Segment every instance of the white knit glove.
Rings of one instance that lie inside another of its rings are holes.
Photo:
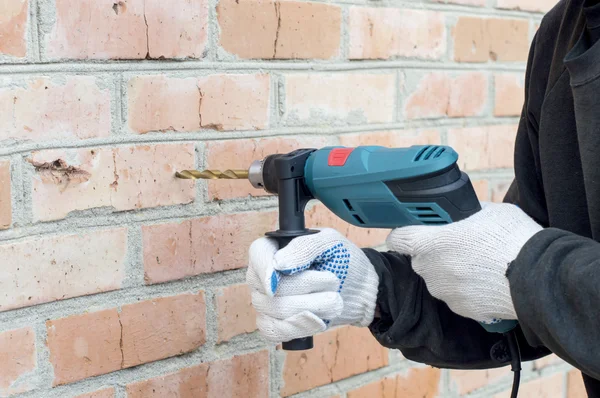
[[[412,257],[412,267],[424,280],[430,293],[435,297],[447,303],[450,309],[457,314],[488,324],[494,324],[501,320],[513,320],[517,319],[510,292],[508,279],[505,275],[509,264],[515,259],[526,242],[542,228],[520,209],[512,204],[494,204],[482,203],[482,210],[467,219],[452,224],[441,226],[413,226],[396,229],[388,236],[387,244],[390,249]]]
[[[258,239],[250,246],[247,282],[252,290],[252,302],[257,312],[257,326],[265,338],[275,344],[313,335],[336,325],[368,326],[373,320],[378,290],[378,277],[372,265],[362,250],[357,247],[336,231],[332,229],[324,229],[316,234],[299,237],[293,240],[285,248],[278,250],[277,242],[269,238]]]

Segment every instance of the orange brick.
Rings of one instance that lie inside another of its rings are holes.
[[[507,180],[509,181],[503,181],[495,182],[492,186],[491,190],[492,188],[491,200],[494,202],[501,203],[506,195],[510,186],[512,182],[512,180]]]
[[[270,85],[270,77],[264,74],[241,74],[239,75],[216,75],[200,78],[170,78],[163,75],[134,77],[129,82],[128,94],[129,114],[129,126],[134,132],[143,133],[154,131],[193,131],[203,128],[211,128],[221,130],[253,130],[266,128],[268,124]]]
[[[417,87],[410,95],[405,104],[405,115],[409,119],[437,118],[446,116],[453,117],[464,117],[481,115],[487,103],[488,89],[488,81],[485,75],[478,72],[464,73],[455,77],[445,73],[434,72],[424,75],[419,81]]]
[[[234,356],[233,358],[195,366],[183,369],[175,373],[127,385],[127,398],[160,398],[170,396],[176,396],[180,398],[195,398],[199,397],[214,398],[240,398],[247,397],[266,398],[269,394],[269,356],[267,351],[260,351],[256,353]]]
[[[587,394],[583,380],[581,372],[575,369],[569,371],[567,378],[567,398],[579,398],[587,396]]]
[[[349,17],[350,46],[348,55],[352,59],[386,59],[397,56],[430,59],[439,59],[446,53],[446,38],[445,19],[442,13],[437,12],[391,8],[351,7]]]
[[[331,330],[315,336],[315,347],[312,351],[302,352],[287,351],[284,364],[283,376],[284,384],[281,392],[282,396],[288,396],[320,386],[341,380],[355,375],[386,366],[388,362],[388,351],[380,345],[366,328],[344,327]]]
[[[220,215],[192,220],[174,224],[161,224],[142,227],[144,254],[145,279],[148,284],[164,282],[201,274],[241,268],[247,266],[247,249],[254,240],[263,236],[266,232],[276,229],[277,223],[277,215],[274,211],[266,213],[248,213],[229,215]]]
[[[524,103],[524,85],[522,76],[511,74],[497,74],[495,77],[495,105],[494,112],[495,116],[518,116],[521,114]]]
[[[472,184],[479,200],[480,201],[488,201],[490,196],[489,193],[489,181],[485,180],[472,180]]]
[[[3,288],[0,294],[0,311],[4,311],[69,298],[119,289],[123,280],[127,245],[127,229],[121,228],[71,235],[40,237],[16,243],[8,243],[0,245],[0,256],[3,260],[3,271],[0,275],[0,284]]]
[[[90,76],[67,76],[64,83],[56,83],[47,78],[30,79],[25,87],[0,89],[0,141],[6,139],[44,141],[63,139],[84,139],[109,136],[111,127],[110,100],[110,90],[98,88],[97,78]]]
[[[119,315],[116,309],[102,311],[74,316],[46,322],[48,336],[47,343],[50,353],[50,361],[54,369],[54,386],[69,383],[91,377],[119,370],[122,366],[123,357],[120,344],[121,340],[121,327],[119,321]]]
[[[12,209],[11,188],[10,165],[10,161],[0,161],[0,229],[5,229],[10,227],[12,222]]]
[[[393,121],[395,109],[396,75],[388,73],[378,74],[354,73],[314,73],[312,74],[291,74],[285,76],[285,88],[286,86],[284,119],[288,124],[322,125],[325,119],[329,122],[341,121],[353,123],[363,122],[370,123],[384,123]]]
[[[121,366],[125,368],[182,354],[195,350],[205,343],[206,339],[205,302],[203,292],[196,294],[184,294],[176,296],[156,299],[123,306],[120,316],[120,320],[122,327],[122,347],[123,361]]]
[[[220,289],[216,293],[216,305],[218,320],[218,343],[224,342],[229,340],[233,337],[245,333],[249,333],[257,330],[256,321],[256,313],[252,305],[250,289],[246,284],[241,284],[230,286]]]
[[[115,396],[115,389],[111,387],[90,393],[83,394],[73,398],[114,398]]]
[[[497,8],[510,9],[538,12],[546,12],[548,11],[557,4],[558,0],[498,0],[496,6]]]
[[[526,383],[522,383],[519,390],[519,396],[526,397],[549,398],[559,398],[563,397],[564,383],[564,374],[554,374],[554,375],[543,377]],[[510,397],[510,391],[503,391],[505,392],[494,395],[494,398],[506,398]]]
[[[20,378],[34,371],[37,366],[35,340],[35,333],[31,327],[24,328],[0,333],[0,396],[4,397],[28,391],[34,388],[25,381]]]
[[[0,54],[18,57],[25,57],[27,48],[26,36],[29,4],[29,0],[10,0],[0,3],[0,39]]]
[[[46,221],[64,218],[72,211],[90,209],[100,207],[111,207],[118,211],[190,203],[195,199],[194,182],[175,178],[175,171],[194,168],[194,148],[192,144],[160,144],[94,149],[83,149],[49,150],[32,153],[31,162],[38,167],[33,177],[33,219]],[[55,165],[59,159],[63,161],[63,165]]]
[[[392,131],[378,132],[358,133],[346,134],[339,137],[341,145],[350,147],[374,145],[394,148],[409,147],[415,145],[422,145],[441,144],[441,139],[439,131],[433,130],[423,130],[421,131]]]
[[[50,34],[46,36],[47,46],[47,55],[52,58],[97,59],[129,59],[185,57],[198,58],[202,56],[207,40],[206,26],[208,21],[208,2],[204,0],[173,0],[167,4],[163,2],[147,2],[143,0],[132,0],[116,2],[99,2],[92,0],[84,0],[73,3],[67,0],[56,0],[56,21]]]
[[[511,374],[510,367],[502,367],[502,368],[483,370],[450,370],[450,377],[451,383],[455,386],[460,395],[465,395],[477,390],[487,385],[495,383],[502,379],[506,378]]]
[[[210,141],[206,143],[206,162],[208,168],[225,170],[231,168],[246,169],[255,160],[260,160],[268,155],[280,153],[287,153],[300,148],[320,148],[326,145],[328,141],[323,137],[308,137],[282,138],[249,139],[218,141]],[[220,200],[254,196],[264,196],[268,195],[263,189],[255,189],[248,183],[240,183],[240,181],[215,180],[208,182],[208,194],[210,200]]]
[[[458,21],[453,30],[454,44],[454,60],[460,62],[487,62],[488,60],[504,62],[526,61],[529,49],[529,21],[522,19],[486,19],[474,17],[459,17]]]
[[[406,398],[410,397],[433,398],[438,396],[441,373],[440,369],[430,368],[410,369],[406,375],[398,375],[394,377],[388,377],[351,391],[347,393],[347,398],[370,398],[374,397],[383,398]]]
[[[484,170],[500,168],[513,168],[514,144],[517,127],[513,125],[502,125],[500,126],[477,127],[460,129],[452,129],[449,131],[448,138],[449,145],[455,149],[459,155],[458,163],[462,170]]]
[[[341,34],[341,8],[337,6],[315,3],[307,3],[292,1],[284,1],[280,2],[247,0],[238,1],[234,0],[224,0],[219,2],[217,9],[218,19],[221,30],[220,44],[224,50],[242,58],[272,58],[283,59],[304,58],[329,59],[339,54]]]

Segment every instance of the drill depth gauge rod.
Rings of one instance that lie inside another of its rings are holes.
[[[248,170],[207,170],[201,171],[189,170],[178,172],[176,177],[191,179],[248,179],[255,188],[260,188],[278,196],[279,216],[279,230],[266,233],[278,241],[280,247],[285,247],[293,238],[318,232],[306,228],[304,214],[305,207],[310,200],[317,199],[340,218],[353,225],[365,228],[382,228],[391,229],[411,225],[442,225],[462,220],[482,209],[468,176],[457,166],[458,154],[449,146],[414,146],[406,148],[388,148],[377,146],[362,146],[357,148],[331,147],[319,149],[300,149],[287,154],[275,154],[253,162]],[[482,325],[487,331],[507,334],[513,360],[516,385],[520,361],[512,329],[518,324],[514,321],[502,321],[493,325]],[[313,347],[312,336],[283,343],[284,350],[305,350]]]

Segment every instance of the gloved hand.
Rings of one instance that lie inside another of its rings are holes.
[[[336,325],[345,325],[368,326],[373,319],[378,289],[378,277],[373,266],[361,250],[336,231],[332,229],[325,229],[315,234],[299,237],[293,240],[284,248],[279,251],[276,241],[270,238],[262,238],[255,241],[250,247],[247,281],[252,290],[252,302],[257,312],[257,326],[265,338],[275,344],[313,335]]]
[[[510,263],[515,259],[526,242],[543,228],[516,206],[509,204],[482,203],[482,210],[467,219],[447,225],[439,226],[413,226],[395,229],[388,237],[387,244],[390,249],[412,257],[412,267],[424,280],[430,293],[447,304],[452,311],[459,315],[489,324],[494,324],[501,320],[513,320],[517,319],[510,292],[508,279],[505,274]]]

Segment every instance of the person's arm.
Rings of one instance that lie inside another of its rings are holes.
[[[409,257],[393,252],[380,252],[370,249],[363,249],[375,268],[380,280],[378,297],[377,301],[380,314],[370,326],[371,332],[383,346],[401,351],[405,357],[416,362],[442,368],[465,369],[481,369],[492,368],[507,365],[493,360],[490,351],[492,346],[500,341],[505,343],[502,335],[486,332],[481,325],[473,320],[460,316],[451,311],[445,303],[433,297],[428,291],[423,279],[412,270]],[[518,333],[523,360],[534,360],[550,353],[545,347],[533,348],[527,344],[520,330]]]

